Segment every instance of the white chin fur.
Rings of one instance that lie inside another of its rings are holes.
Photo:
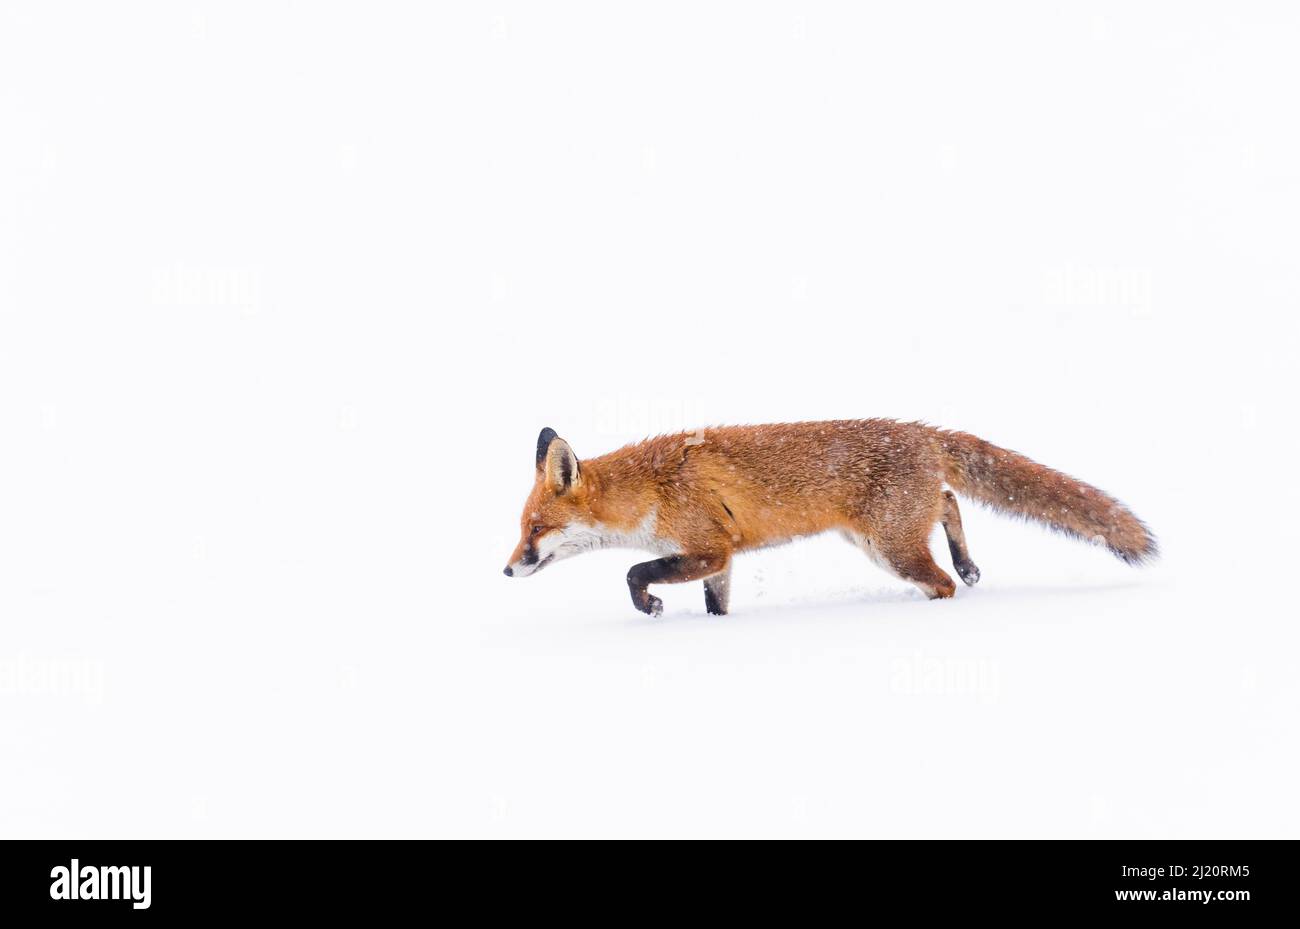
[[[511,565],[514,577],[527,577],[549,564],[588,551],[604,548],[626,548],[641,549],[663,554],[671,554],[676,548],[655,537],[655,515],[652,511],[632,532],[623,532],[598,524],[591,525],[578,523],[552,530],[539,538],[535,546],[538,559],[536,563],[528,565],[517,562]]]

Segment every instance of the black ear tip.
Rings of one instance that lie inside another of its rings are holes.
[[[545,458],[551,442],[557,437],[557,433],[549,427],[542,429],[537,441],[536,461],[537,467],[540,469]]]

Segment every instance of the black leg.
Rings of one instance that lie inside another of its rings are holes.
[[[662,611],[662,601],[648,592],[648,585],[660,583],[681,583],[715,575],[727,567],[729,559],[727,555],[688,554],[669,556],[635,565],[628,573],[627,580],[633,604],[639,610],[650,615],[659,615]]]
[[[704,580],[705,602],[707,613],[714,615],[727,615],[729,604],[730,580],[730,566],[725,570]]]

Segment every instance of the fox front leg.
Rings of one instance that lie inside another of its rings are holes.
[[[704,580],[705,602],[707,614],[715,615],[726,615],[728,611],[729,601],[731,569],[729,564],[723,571]]]
[[[640,611],[653,616],[659,615],[662,611],[662,601],[648,592],[648,585],[662,583],[682,583],[711,577],[729,569],[729,559],[728,555],[706,554],[684,554],[669,556],[635,565],[628,573],[627,578],[633,604]]]

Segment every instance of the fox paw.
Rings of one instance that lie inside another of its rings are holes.
[[[955,565],[956,570],[963,582],[968,586],[974,586],[979,580],[981,575],[979,569],[972,563],[969,562],[961,564]]]
[[[652,595],[647,595],[643,605],[637,606],[641,611],[653,617],[656,617],[662,614],[663,604],[661,599]]]

